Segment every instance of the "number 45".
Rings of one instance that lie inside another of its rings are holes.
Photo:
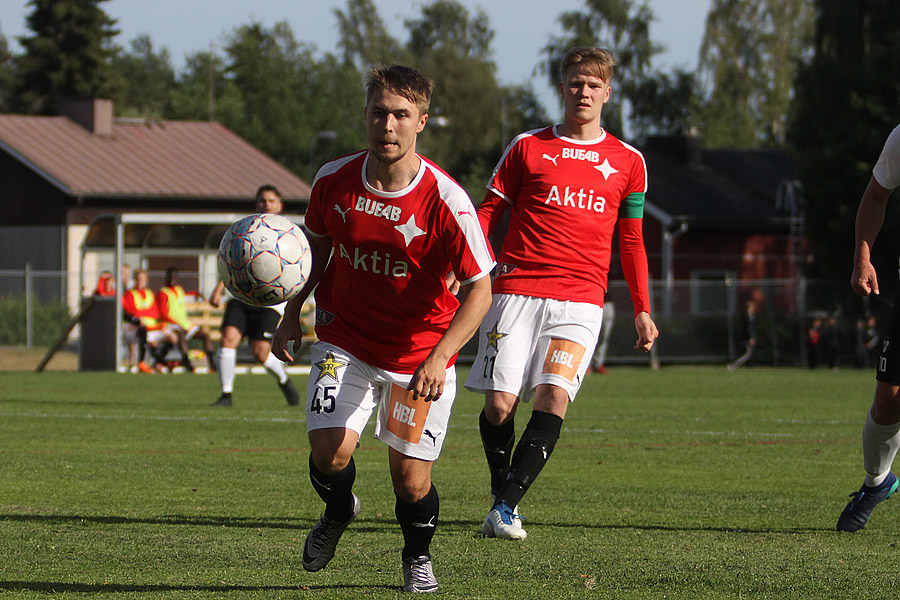
[[[310,411],[319,414],[323,411],[326,413],[332,413],[335,409],[335,399],[334,392],[337,386],[326,386],[322,387],[316,387],[310,406]]]

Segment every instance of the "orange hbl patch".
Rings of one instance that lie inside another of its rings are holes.
[[[431,402],[426,402],[423,397],[415,398],[415,392],[392,383],[388,407],[387,430],[402,439],[411,443],[418,443],[421,437]]]
[[[573,381],[583,356],[585,352],[585,348],[579,344],[570,340],[553,338],[550,342],[543,366],[543,373],[560,375],[569,381]]]

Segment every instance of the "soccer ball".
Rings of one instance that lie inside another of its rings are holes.
[[[311,249],[304,233],[298,226],[283,216],[272,214],[257,214],[242,219],[232,224],[221,240],[217,260],[218,272],[227,289],[238,299],[248,304],[259,306],[272,306],[287,301],[299,293],[309,276],[312,259]]]

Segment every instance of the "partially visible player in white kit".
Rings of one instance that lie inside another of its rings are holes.
[[[837,523],[837,529],[852,532],[864,528],[875,506],[895,493],[900,485],[897,476],[890,471],[900,445],[900,302],[895,302],[889,329],[883,340],[876,373],[877,383],[873,401],[864,426],[862,435],[865,476],[863,484],[859,490],[851,494],[851,499],[842,512]],[[872,247],[883,224],[888,200],[894,190],[900,186],[900,124],[889,135],[859,204],[855,225],[855,243],[854,266],[850,281],[853,291],[861,296],[880,293],[876,272],[871,260]]]
[[[305,224],[312,245],[313,263],[310,279],[303,292],[289,302],[274,339],[274,352],[284,360],[292,360],[286,348],[291,339],[296,352],[301,335],[300,309],[309,291],[315,286],[317,342],[311,347],[312,369],[307,390],[306,416],[311,451],[309,467],[312,485],[326,505],[323,515],[307,536],[301,561],[307,571],[318,571],[327,565],[343,532],[360,511],[360,501],[352,491],[355,478],[354,450],[371,413],[376,412],[375,437],[387,444],[391,477],[396,498],[395,511],[403,536],[402,561],[405,591],[432,592],[437,589],[429,547],[438,522],[439,497],[431,479],[432,464],[441,452],[456,391],[454,361],[459,350],[476,331],[490,303],[490,272],[495,263],[473,205],[463,189],[437,166],[415,152],[417,136],[425,127],[433,84],[417,70],[397,65],[369,72],[365,115],[369,148],[323,165],[314,182]],[[453,270],[466,292],[462,303],[447,288],[447,274]]]
[[[637,335],[636,349],[648,352],[659,333],[649,314],[648,269],[642,234],[643,203],[647,185],[644,159],[637,150],[613,137],[601,127],[601,109],[609,98],[615,60],[607,50],[589,47],[570,50],[562,61],[560,90],[564,103],[563,124],[523,133],[512,141],[498,163],[477,215],[489,234],[507,209],[511,210],[509,229],[504,241],[493,286],[493,303],[481,326],[478,354],[465,387],[486,394],[480,429],[491,478],[492,507],[482,525],[484,535],[506,539],[526,538],[516,507],[546,463],[558,439],[568,404],[574,399],[591,359],[601,323],[614,229],[618,223],[621,264],[632,295]],[[513,453],[515,438],[514,416],[519,403],[533,397],[534,405],[529,421]]]

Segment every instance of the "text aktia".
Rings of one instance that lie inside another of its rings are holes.
[[[567,185],[562,193],[556,185],[552,185],[544,204],[554,203],[561,207],[565,207],[569,206],[579,209],[590,210],[599,213],[603,213],[605,208],[606,200],[603,196],[594,197],[592,188],[586,192],[583,187],[577,190],[571,190]]]
[[[376,249],[368,253],[362,253],[358,247],[352,248],[352,254],[341,242],[338,249],[339,256],[348,260],[354,270],[368,272],[393,277],[408,277],[409,273],[409,265],[406,261],[400,260],[396,260],[392,261],[390,253],[381,254]]]

